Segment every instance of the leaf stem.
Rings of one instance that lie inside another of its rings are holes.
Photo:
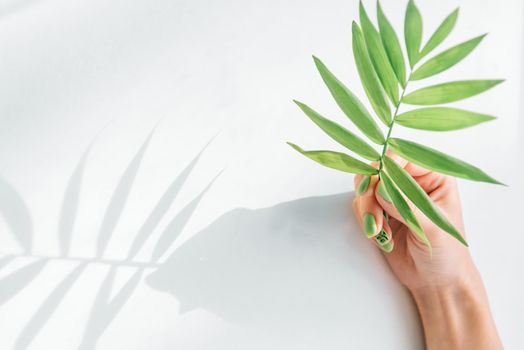
[[[410,81],[412,72],[410,72],[409,76],[406,82],[406,84],[402,91],[401,95],[396,106],[386,137],[379,162],[379,175],[382,170],[383,168],[383,161],[387,150],[388,144],[388,142],[392,133],[393,128],[401,103]]]

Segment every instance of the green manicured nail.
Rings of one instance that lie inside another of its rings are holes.
[[[357,189],[357,193],[360,195],[365,192],[368,188],[370,183],[370,176],[364,176]]]
[[[385,188],[385,185],[382,183],[384,182],[380,182],[378,186],[378,192],[381,197],[387,202],[390,203],[392,203],[391,197],[390,197]]]
[[[391,240],[391,237],[385,230],[381,230],[380,232],[375,238],[378,244],[382,246],[386,244]]]
[[[369,237],[367,238],[372,237],[375,233],[377,228],[376,221],[374,215],[370,214],[371,213],[366,213],[364,216],[363,220],[364,224],[364,228],[365,234]]]
[[[393,250],[394,244],[394,243],[391,239],[389,242],[383,245],[379,245],[379,246],[384,252],[389,253]]]

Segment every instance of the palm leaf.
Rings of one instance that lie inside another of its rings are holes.
[[[377,15],[381,39],[390,62],[395,72],[397,78],[402,88],[406,88],[406,73],[404,57],[402,51],[399,40],[392,26],[385,15],[379,1],[377,4]]]
[[[398,91],[398,81],[394,71],[390,63],[388,56],[382,43],[380,35],[368,16],[362,3],[360,0],[360,20],[367,50],[372,64],[384,90],[394,105],[398,103],[399,96]]]
[[[459,62],[472,52],[487,34],[484,34],[457,45],[439,54],[431,59],[415,70],[411,77],[412,80],[418,80],[432,76],[441,72],[453,66]]]
[[[402,99],[403,103],[415,105],[425,105],[442,104],[461,100],[481,93],[503,82],[505,80],[465,80],[440,84],[427,87],[417,90],[409,94]]]
[[[378,170],[367,164],[346,154],[338,152],[323,150],[306,151],[292,143],[288,142],[289,145],[297,151],[307,157],[327,167],[342,171],[356,174],[373,175],[377,174]]]
[[[406,201],[402,195],[393,182],[385,172],[381,172],[380,177],[388,196],[390,197],[393,204],[406,223],[409,227],[421,240],[424,243],[431,249],[431,245],[423,229],[419,223],[415,215]]]
[[[367,51],[366,43],[362,32],[357,23],[353,22],[352,28],[353,34],[353,52],[357,69],[367,96],[374,110],[384,124],[389,125],[391,122],[391,111],[380,82],[376,74]]]
[[[420,58],[422,58],[428,54],[445,40],[449,34],[455,26],[459,13],[459,9],[457,8],[449,15],[448,15],[436,30],[423,48],[420,54]]]
[[[422,33],[423,29],[422,18],[420,13],[413,0],[409,0],[406,11],[404,26],[404,34],[406,47],[411,68],[418,62],[420,54],[419,52],[422,38]]]
[[[441,107],[430,107],[417,109],[398,115],[395,120],[399,125],[416,129],[435,131],[448,131],[462,129],[495,119],[495,117],[483,114],[477,113],[455,108]]]
[[[294,101],[308,117],[333,139],[350,150],[369,160],[376,160],[380,159],[380,154],[363,140],[353,133],[340,125],[330,120],[325,118],[308,106],[298,101]]]
[[[334,76],[322,62],[321,60],[313,56],[317,68],[323,80],[330,91],[333,97],[340,108],[353,123],[369,138],[374,142],[378,144],[383,144],[385,140],[381,130],[377,124],[359,99],[342,83]]]
[[[485,35],[476,37],[447,49],[418,65],[421,60],[443,43],[455,27],[459,12],[458,7],[444,19],[422,48],[423,24],[421,14],[413,0],[408,1],[404,21],[404,35],[407,58],[411,71],[408,78],[404,56],[398,37],[377,0],[378,29],[369,17],[361,0],[359,4],[360,27],[354,21],[352,25],[352,47],[358,73],[368,99],[377,116],[388,128],[386,138],[358,99],[315,57],[315,62],[325,82],[338,104],[345,113],[373,142],[384,145],[377,166],[379,176],[385,179],[379,187],[386,197],[391,197],[382,184],[390,180],[389,190],[396,198],[396,205],[403,214],[404,219],[416,234],[421,232],[413,222],[414,214],[406,211],[410,208],[404,199],[403,194],[434,223],[467,246],[460,233],[446,218],[412,177],[385,155],[389,148],[414,163],[434,171],[467,179],[492,183],[500,183],[475,166],[425,146],[391,137],[395,122],[409,128],[433,131],[447,131],[464,129],[496,118],[488,115],[456,108],[444,107],[431,107],[421,108],[398,114],[401,104],[428,106],[449,103],[472,97],[500,84],[503,80],[467,80],[447,82],[421,88],[411,92],[407,91],[408,82],[431,77],[452,67],[464,59],[479,45]],[[326,150],[306,151],[290,143],[294,149],[322,165],[342,171],[365,175],[357,189],[358,193],[365,191],[369,185],[370,176],[377,174],[377,170],[346,154]],[[366,143],[338,124],[325,118],[304,104],[297,103],[304,112],[323,130],[340,144],[369,160],[377,161],[377,152]],[[391,114],[390,102],[393,103],[395,113]],[[399,93],[398,84],[403,88]]]
[[[431,199],[415,180],[402,168],[394,161],[390,158],[387,155],[384,160],[385,169],[393,181],[415,206],[421,210],[429,219],[439,227],[450,234],[462,243],[467,246],[466,242],[459,231],[452,225],[437,206],[433,203]]]
[[[388,142],[389,146],[398,154],[407,160],[430,170],[449,175],[470,180],[498,184],[502,184],[485,173],[480,169],[472,165],[453,157],[423,145],[414,142],[396,138],[390,138]]]

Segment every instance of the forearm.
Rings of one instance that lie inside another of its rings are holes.
[[[465,350],[473,349],[478,350],[496,350],[502,348],[490,311],[486,294],[480,278],[475,270],[470,281],[461,281],[445,287],[434,287],[422,288],[412,292],[422,320],[425,334],[427,350],[438,350],[443,349],[452,350],[456,349]]]

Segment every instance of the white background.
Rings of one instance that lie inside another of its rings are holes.
[[[351,55],[350,24],[357,16],[357,1],[209,1],[5,0],[0,2],[0,212],[0,349],[421,349],[423,342],[419,320],[408,294],[392,277],[379,252],[363,236],[348,213],[353,176],[322,168],[291,151],[284,141],[291,140],[307,148],[339,148],[302,115],[290,99],[299,99],[351,128],[331,98],[314,68],[310,54],[318,55],[357,94],[364,97]],[[499,120],[464,131],[441,134],[395,129],[395,134],[421,141],[472,162],[511,187],[460,182],[470,246],[487,287],[498,328],[507,350],[524,347],[524,282],[519,255],[522,244],[522,140],[522,2],[517,0],[482,1],[418,0],[425,22],[425,38],[459,4],[462,11],[456,28],[443,48],[489,31],[481,46],[460,65],[430,81],[476,78],[506,78],[504,85],[457,105],[498,116]],[[405,2],[383,0],[384,9],[400,33]],[[374,14],[374,1],[365,1],[370,12]],[[198,159],[194,158],[214,136]]]

